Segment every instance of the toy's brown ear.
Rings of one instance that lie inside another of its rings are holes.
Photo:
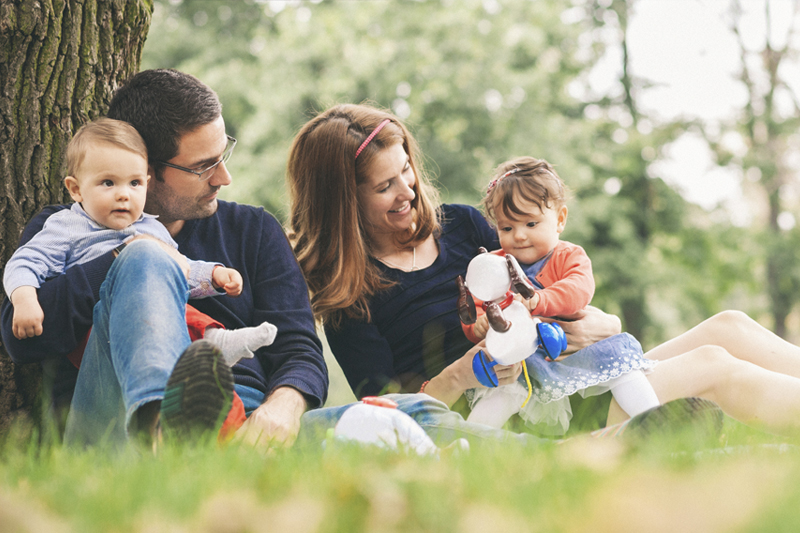
[[[484,247],[480,247],[479,246],[478,251],[479,254],[488,253],[488,250]]]
[[[510,254],[506,254],[505,256],[512,285],[515,291],[526,299],[532,298],[534,294],[535,288],[524,273],[515,258]]]
[[[477,316],[475,304],[470,292],[465,283],[463,277],[459,275],[456,280],[459,292],[459,296],[457,302],[458,315],[462,323],[466,325],[470,325],[475,323],[477,319]]]
[[[510,320],[506,320],[500,307],[497,303],[491,303],[486,308],[486,314],[491,328],[498,332],[505,332],[509,330],[512,324]]]

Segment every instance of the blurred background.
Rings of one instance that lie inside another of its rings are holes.
[[[284,222],[289,207],[284,179],[286,158],[293,135],[311,116],[335,103],[368,101],[390,109],[410,126],[425,155],[425,164],[446,201],[477,205],[494,166],[511,157],[528,155],[549,160],[571,189],[570,216],[564,239],[583,245],[592,259],[598,288],[592,304],[621,317],[624,329],[637,337],[647,349],[724,309],[741,309],[792,342],[800,342],[800,230],[795,221],[800,212],[800,46],[797,0],[305,0],[273,1],[157,0],[141,68],[176,68],[195,75],[219,93],[229,134],[240,139],[229,166],[235,182],[221,193],[223,199],[263,206]],[[330,357],[332,376],[331,405],[353,397]]]

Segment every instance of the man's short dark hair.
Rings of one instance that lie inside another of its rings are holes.
[[[107,117],[131,123],[144,140],[148,150],[150,165],[157,161],[167,161],[178,155],[179,141],[183,135],[212,122],[220,116],[222,107],[215,92],[193,76],[173,69],[156,69],[141,72],[135,75],[117,90],[110,103]]]

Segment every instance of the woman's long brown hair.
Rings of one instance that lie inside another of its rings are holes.
[[[344,317],[370,319],[368,301],[372,295],[393,285],[371,259],[371,245],[359,207],[357,187],[367,179],[366,175],[376,155],[395,144],[402,144],[417,178],[414,188],[416,198],[411,202],[416,221],[406,234],[397,238],[398,246],[423,240],[439,228],[438,213],[438,195],[425,176],[417,160],[419,152],[415,141],[404,125],[392,113],[366,105],[347,104],[332,107],[305,124],[293,141],[287,168],[287,180],[291,197],[290,231],[289,236],[311,292],[311,304],[316,318],[336,328]],[[355,159],[355,153],[366,138],[387,117],[389,121]]]

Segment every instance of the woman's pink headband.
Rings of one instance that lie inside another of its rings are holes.
[[[359,147],[356,152],[354,159],[357,159],[359,155],[373,139],[381,130],[381,129],[392,120],[387,118],[382,121],[363,142]]]

